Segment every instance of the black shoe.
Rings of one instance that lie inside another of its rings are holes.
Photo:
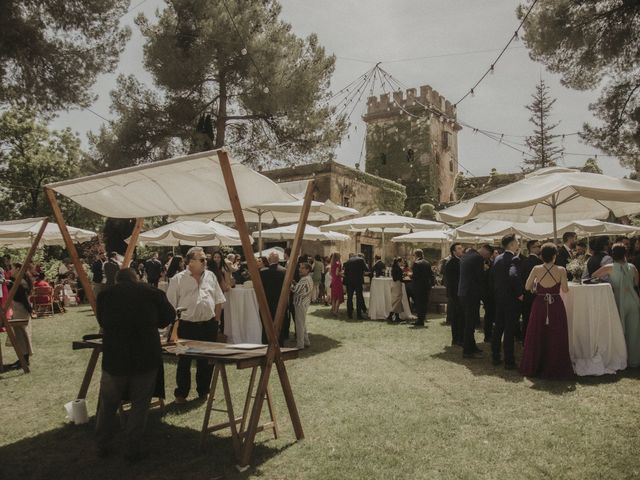
[[[502,363],[501,359],[497,358],[498,359],[494,358],[492,360],[492,364],[495,366],[501,365]]]
[[[477,359],[483,357],[482,353],[477,351],[473,351],[468,353],[463,353],[463,358]]]
[[[415,321],[410,324],[414,327],[423,327],[425,326],[424,322]]]
[[[477,347],[474,347],[476,348],[472,351],[475,353],[483,353],[482,349],[481,349]]]
[[[364,320],[369,318],[366,315],[362,316],[364,315],[357,315],[356,319],[357,318],[359,320]]]
[[[504,368],[507,370],[512,370],[516,369],[516,364],[514,363],[505,363]]]

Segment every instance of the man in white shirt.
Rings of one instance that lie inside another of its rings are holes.
[[[187,269],[171,277],[167,293],[168,299],[175,309],[184,308],[178,330],[178,338],[207,341],[215,341],[219,324],[216,319],[220,316],[222,305],[226,300],[214,273],[206,269],[206,257],[202,247],[193,247],[187,253],[185,260],[187,264]],[[185,403],[190,390],[191,380],[190,368],[191,364],[191,358],[184,356],[179,356],[176,374],[175,402],[178,404]],[[196,379],[197,392],[200,399],[206,399],[209,391],[213,367],[205,360],[197,360]]]

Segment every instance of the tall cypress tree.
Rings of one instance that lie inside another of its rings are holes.
[[[526,138],[526,143],[532,152],[532,156],[523,160],[525,170],[534,170],[551,166],[555,166],[563,151],[563,147],[557,146],[555,140],[557,137],[552,132],[560,123],[553,123],[550,118],[552,108],[557,99],[550,97],[549,87],[545,84],[544,79],[540,79],[540,83],[536,87],[535,93],[532,96],[532,103],[525,107],[531,112],[530,122],[534,125],[534,134]]]

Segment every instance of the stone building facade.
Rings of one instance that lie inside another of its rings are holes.
[[[454,106],[435,90],[426,85],[420,87],[419,94],[413,87],[405,92],[400,91],[369,98],[367,111],[363,118],[367,125],[366,140],[366,173],[397,181],[406,187],[407,197],[403,210],[409,210],[415,214],[422,203],[442,204],[456,201],[455,180],[458,170],[458,152],[457,133],[462,127],[457,123]]]
[[[404,186],[391,180],[375,176],[333,161],[326,162],[302,165],[260,172],[278,183],[301,181],[313,179],[315,183],[314,200],[321,201],[330,200],[339,205],[355,208],[362,216],[377,211],[401,212],[406,200],[406,190]],[[375,234],[354,234],[351,241],[338,242],[334,244],[308,241],[303,242],[303,252],[310,254],[328,255],[334,251],[339,251],[344,257],[349,253],[363,253],[369,262],[375,254],[380,254],[380,236]],[[391,242],[387,242],[385,256],[392,256],[400,253],[401,248]],[[265,246],[272,246],[279,243],[265,242]]]

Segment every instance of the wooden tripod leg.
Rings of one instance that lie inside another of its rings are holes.
[[[253,396],[253,387],[254,387],[257,370],[258,367],[253,367],[251,373],[249,385],[247,393],[243,410],[241,423],[239,433],[241,436],[244,432],[246,421],[247,416],[249,412],[250,403]]]
[[[205,441],[207,436],[209,424],[215,393],[218,378],[219,370],[218,364],[214,364],[214,368],[206,407],[205,412],[201,434],[200,445],[200,449],[204,448]]]
[[[266,399],[269,412],[270,418],[272,424],[272,428],[274,436],[274,440],[278,438],[278,428],[276,419],[272,402],[270,388],[267,384]]]
[[[236,456],[239,457],[241,452],[240,438],[238,434],[236,423],[236,419],[234,414],[230,391],[225,367],[223,363],[220,370],[222,383],[224,394],[232,437],[233,446]]]
[[[91,356],[89,360],[81,386],[77,398],[80,399],[86,399],[87,393],[94,373],[101,351],[97,348],[92,351]]]
[[[257,431],[269,378],[271,371],[271,363],[267,363],[262,370],[257,390],[247,428],[247,432],[244,438],[244,442],[242,446],[242,453],[239,462],[240,469],[243,469],[249,465],[250,460],[254,445],[254,442]]]

